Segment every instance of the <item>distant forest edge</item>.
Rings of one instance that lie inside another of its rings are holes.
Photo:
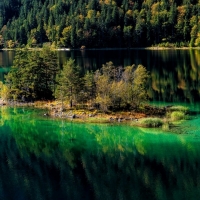
[[[30,47],[38,47],[47,44],[56,47],[78,48],[84,46],[88,48],[115,47],[144,47],[158,45],[168,47],[181,47],[185,46],[200,47],[200,0],[121,0],[79,0],[75,1],[69,0],[1,0],[0,5],[0,48],[10,48],[27,46]]]

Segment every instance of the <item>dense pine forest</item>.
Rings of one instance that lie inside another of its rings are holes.
[[[0,5],[0,47],[12,48],[17,46],[22,47],[26,45],[30,47],[42,46],[44,43],[56,47],[62,47],[75,48],[85,46],[88,48],[107,47],[140,47],[156,45],[171,46],[200,46],[200,0],[145,0],[141,1],[137,0],[79,0],[75,1],[67,0],[1,0]]]

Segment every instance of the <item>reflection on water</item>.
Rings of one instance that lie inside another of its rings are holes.
[[[149,90],[148,92],[151,99],[155,101],[155,100],[168,102],[176,102],[178,101],[185,102],[183,101],[192,103],[200,100],[200,85],[199,81],[200,75],[200,49],[180,50],[130,50],[91,50],[79,51],[81,50],[62,51],[58,52],[58,58],[60,63],[64,63],[68,58],[73,58],[78,65],[82,67],[83,71],[91,70],[95,70],[99,68],[104,64],[112,60],[115,66],[126,66],[134,64],[141,64],[145,66],[149,70],[151,75],[151,79],[149,85]],[[3,75],[8,72],[5,70],[5,66],[11,66],[13,60],[14,52],[12,51],[4,52],[6,51],[1,51],[0,54],[0,80],[3,80]],[[3,70],[1,67],[4,66]]]
[[[43,118],[41,113],[32,109],[14,108],[10,109],[3,107],[0,110],[0,177],[0,199],[34,199],[78,199],[153,199],[196,199],[200,198],[200,162],[199,158],[200,152],[200,137],[199,133],[184,135],[178,135],[147,129],[129,127],[121,125],[105,125],[85,124],[55,120],[54,121],[47,118]]]
[[[15,52],[13,51],[4,51],[0,50],[0,67],[8,67],[9,65],[9,68],[12,64]]]
[[[179,51],[161,51],[157,56],[157,60],[155,60],[155,64],[151,65],[150,70],[152,79],[151,84],[152,89],[149,90],[149,93],[153,100],[166,101],[176,102],[179,101],[184,102],[184,101],[192,103],[196,101],[199,101],[200,97],[200,85],[199,81],[200,75],[200,50],[181,50]]]
[[[4,75],[6,75],[8,73],[9,69],[9,68],[12,64],[14,56],[14,51],[1,51],[0,49],[0,81],[3,81],[4,79]]]

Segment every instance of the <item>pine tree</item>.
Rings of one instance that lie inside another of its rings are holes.
[[[56,79],[57,84],[55,92],[55,95],[56,99],[63,101],[68,100],[70,105],[70,107],[72,107],[74,103],[78,101],[79,95],[81,88],[80,70],[79,66],[75,65],[75,61],[71,59],[69,59],[63,66],[63,68],[57,76]]]

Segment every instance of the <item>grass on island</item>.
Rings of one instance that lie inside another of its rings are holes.
[[[138,122],[140,126],[145,127],[152,128],[161,127],[163,124],[163,120],[160,118],[155,118],[152,117],[148,118],[144,118],[140,120],[138,121],[140,122]]]
[[[189,108],[185,106],[172,106],[168,108],[168,111],[172,112],[173,111],[178,111],[186,113],[189,111]]]
[[[182,106],[171,106],[164,109],[163,108],[159,108],[148,106],[149,109],[154,111],[149,115],[148,109],[145,115],[146,110],[141,108],[140,112],[132,111],[121,111],[115,112],[109,111],[105,113],[100,110],[92,108],[88,105],[83,108],[78,106],[71,108],[69,106],[66,102],[62,103],[58,101],[38,101],[34,103],[34,107],[39,108],[45,109],[47,113],[44,114],[47,116],[52,116],[50,117],[60,118],[68,120],[74,120],[78,122],[97,123],[114,123],[125,122],[132,126],[138,126],[148,128],[162,128],[162,130],[177,133],[178,128],[183,121],[183,120],[187,120],[191,118],[189,115],[189,111],[188,107]],[[160,110],[165,110],[165,113],[160,115]]]

